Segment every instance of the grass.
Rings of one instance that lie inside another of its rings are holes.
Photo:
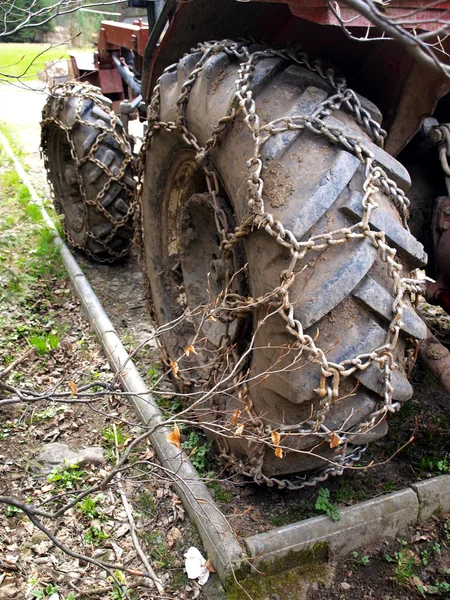
[[[28,81],[38,78],[38,73],[45,69],[45,63],[53,60],[68,59],[67,46],[59,46],[55,48],[50,48],[48,44],[26,43],[1,43],[0,74],[0,79],[8,79],[11,77],[20,77]]]
[[[0,199],[0,356],[6,363],[13,361],[21,351],[34,347],[39,355],[45,355],[55,350],[59,345],[60,332],[55,325],[56,313],[52,304],[60,302],[55,295],[55,291],[63,284],[65,273],[60,256],[53,243],[53,234],[45,226],[41,219],[39,208],[32,202],[28,189],[22,183],[4,152],[0,148],[0,185],[2,192]]]
[[[159,568],[173,568],[174,558],[173,552],[168,549],[160,532],[156,531],[150,532],[144,531],[140,532],[141,538],[146,542],[150,556],[158,567]]]
[[[419,560],[416,554],[408,547],[404,545],[404,542],[400,542],[400,546],[399,550],[395,552],[393,556],[386,555],[386,560],[393,565],[395,580],[400,584],[405,584],[415,575],[417,568],[416,569]]]

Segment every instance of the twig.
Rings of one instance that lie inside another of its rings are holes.
[[[13,361],[6,367],[2,370],[0,372],[0,378],[5,376],[7,374],[17,366],[28,358],[31,354],[35,352],[35,348],[31,348],[28,350],[22,355]]]
[[[147,571],[148,577],[152,580],[156,587],[159,594],[164,594],[164,588],[160,580],[154,571],[143,550],[136,534],[134,518],[133,519],[132,511],[123,487],[122,480],[122,474],[119,470],[117,474],[117,484],[122,503],[124,507],[130,527],[130,533],[135,549]],[[113,424],[117,465],[119,464],[117,429],[115,424]]]

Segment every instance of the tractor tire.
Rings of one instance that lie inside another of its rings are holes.
[[[146,158],[141,204],[141,250],[148,279],[153,312],[159,326],[168,325],[160,335],[171,365],[176,365],[175,380],[196,404],[197,417],[225,454],[235,458],[237,470],[246,473],[254,457],[255,440],[249,444],[237,431],[236,414],[246,428],[250,420],[245,408],[247,400],[233,390],[234,380],[218,387],[208,407],[198,404],[201,386],[218,380],[213,367],[227,334],[233,338],[234,349],[242,352],[252,331],[256,333],[248,367],[248,389],[253,413],[270,429],[303,424],[319,404],[320,368],[306,357],[297,362],[293,338],[279,314],[268,318],[268,306],[256,306],[247,322],[243,317],[230,332],[222,322],[201,321],[198,307],[207,305],[220,290],[217,261],[220,242],[204,174],[195,160],[195,152],[181,132],[164,126],[154,128]],[[295,267],[296,278],[290,293],[298,321],[334,363],[372,351],[383,345],[392,317],[393,296],[386,265],[369,239],[351,239],[347,243],[306,255]],[[317,234],[351,226],[360,219],[365,167],[353,153],[306,129],[275,135],[262,147],[263,198],[268,211],[301,241]],[[334,91],[325,79],[305,68],[276,56],[256,61],[250,84],[261,125],[286,115],[309,115]],[[226,114],[235,93],[240,62],[232,53],[218,52],[207,59],[190,92],[186,108],[186,127],[204,148],[212,131]],[[212,150],[210,159],[220,183],[220,207],[231,233],[248,215],[247,197],[248,161],[253,155],[254,138],[238,112]],[[387,427],[385,417],[366,433],[353,433],[382,403],[384,385],[378,365],[342,379],[338,398],[332,401],[324,422],[330,431],[347,432],[347,454],[356,446],[386,435]],[[263,229],[255,226],[234,251],[236,293],[256,300],[280,286],[280,275],[290,264],[290,253]],[[323,469],[342,452],[312,430],[310,434],[286,440],[282,459],[267,445],[260,473],[254,476],[259,481],[294,473]],[[427,261],[422,245],[403,227],[398,211],[388,196],[378,191],[370,223],[373,229],[385,231],[388,242],[395,247],[405,275]],[[424,339],[427,329],[410,304],[404,312],[403,327],[394,353],[399,369],[393,371],[393,399],[402,403],[410,398],[413,392],[406,373],[407,338]],[[159,122],[177,122],[177,101],[201,54],[196,52],[181,59],[175,71],[165,73],[159,81]],[[327,117],[349,135],[357,136],[374,153],[376,160],[402,190],[409,188],[410,178],[403,166],[372,142],[367,133],[343,107]],[[359,97],[362,106],[380,123],[382,115],[371,102]],[[213,432],[212,422],[226,433],[226,439]]]
[[[41,134],[41,145],[56,210],[62,217],[63,228],[70,245],[85,252],[91,259],[102,262],[113,262],[128,254],[133,238],[134,181],[131,147],[121,122],[111,109],[112,102],[102,95],[100,89],[88,84],[68,83],[53,88],[42,113]]]

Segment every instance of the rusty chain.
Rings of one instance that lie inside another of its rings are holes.
[[[407,299],[423,292],[423,286],[417,279],[401,277],[402,265],[396,261],[396,250],[389,246],[384,232],[370,229],[370,218],[377,205],[374,195],[380,191],[385,192],[398,209],[404,225],[407,229],[409,200],[376,162],[373,154],[362,141],[325,122],[327,116],[341,108],[347,111],[372,139],[382,147],[386,133],[362,106],[356,94],[347,87],[344,79],[336,76],[334,70],[319,61],[311,61],[306,54],[285,50],[263,49],[251,53],[245,44],[226,40],[200,44],[190,53],[200,55],[195,67],[183,85],[177,103],[177,121],[164,122],[159,119],[159,80],[155,87],[148,111],[149,126],[139,157],[137,196],[141,200],[146,158],[153,137],[158,130],[179,131],[188,146],[195,150],[197,163],[203,168],[209,193],[216,208],[216,225],[222,240],[221,246],[225,259],[234,246],[251,233],[254,228],[262,229],[289,252],[291,259],[288,269],[280,274],[280,285],[264,298],[256,300],[256,304],[277,305],[276,311],[285,322],[287,331],[291,334],[296,348],[320,368],[320,381],[316,392],[319,398],[318,406],[309,419],[297,425],[273,427],[264,423],[255,413],[246,390],[245,376],[236,377],[235,386],[251,419],[245,426],[249,433],[249,456],[245,463],[226,453],[226,439],[219,445],[224,449],[222,454],[237,471],[269,485],[298,489],[315,484],[341,472],[360,458],[363,448],[356,447],[347,455],[347,445],[356,436],[369,431],[384,419],[387,413],[398,411],[400,404],[393,401],[392,371],[398,368],[393,353],[398,340]],[[312,337],[306,334],[301,323],[295,316],[289,293],[294,280],[294,267],[308,252],[323,250],[329,246],[342,244],[355,239],[368,239],[377,250],[391,279],[394,299],[392,308],[393,314],[384,345],[369,352],[335,363],[330,361]],[[364,177],[361,221],[349,227],[313,236],[302,242],[266,209],[262,195],[264,183],[262,176],[261,148],[270,137],[286,131],[306,129],[328,139],[331,143],[340,145],[356,156],[364,167]],[[313,114],[278,118],[263,126],[260,122],[250,84],[255,65],[260,59],[277,57],[315,72],[332,86],[336,92],[320,104]],[[254,144],[253,156],[246,162],[249,171],[247,200],[248,216],[232,233],[228,233],[221,220],[218,179],[208,157],[229,126],[239,115],[253,136]],[[186,111],[190,93],[206,61],[219,51],[234,56],[240,61],[235,93],[226,114],[212,131],[210,139],[203,146],[187,126]],[[336,446],[334,458],[330,465],[312,477],[292,477],[283,480],[264,475],[262,471],[266,449],[276,450],[273,432],[283,435],[312,435],[319,436]],[[381,368],[384,381],[383,399],[365,421],[346,433],[331,431],[325,426],[325,418],[334,400],[339,396],[340,382],[343,378],[362,372],[375,362]],[[228,306],[226,296],[221,303],[227,306],[228,319],[235,318],[255,309],[255,299],[237,298],[234,293]],[[142,230],[137,236],[142,251]],[[176,69],[176,64],[167,68],[165,74]],[[230,422],[228,430],[231,435],[233,426]]]
[[[85,205],[95,207],[112,226],[110,233],[102,239],[97,236],[87,227],[82,243],[75,242],[63,221],[63,226],[66,238],[73,247],[81,249],[93,259],[103,263],[113,263],[127,254],[129,247],[117,252],[109,244],[116,235],[119,229],[133,220],[136,201],[132,182],[123,180],[126,172],[132,164],[133,159],[130,147],[117,116],[102,100],[101,90],[89,84],[74,82],[68,82],[53,87],[43,110],[41,144],[40,150],[43,157],[49,186],[53,200],[58,212],[63,212],[51,176],[48,142],[51,128],[55,126],[65,133],[77,179],[77,192]],[[127,199],[128,209],[121,219],[116,219],[103,204],[104,197],[115,183],[121,188]],[[106,180],[101,190],[93,197],[87,192],[85,179],[82,173],[82,167],[88,162],[93,163],[107,175]],[[122,159],[120,167],[115,166],[111,168],[99,160],[95,155],[104,139],[112,137],[122,154]],[[79,128],[84,126],[99,131],[88,153],[83,157],[78,156],[73,136]],[[109,124],[100,118],[94,122],[84,119],[81,114],[85,101],[91,101],[109,116]],[[64,108],[66,99],[76,99],[76,107],[68,125],[58,116]],[[101,257],[92,253],[87,246],[89,238],[102,247],[107,256]]]

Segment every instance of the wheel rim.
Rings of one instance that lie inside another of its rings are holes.
[[[87,218],[87,208],[81,194],[77,170],[71,154],[71,148],[65,132],[59,128],[55,128],[51,137],[50,150],[49,154],[52,158],[50,164],[50,168],[53,172],[54,178],[56,185],[59,210],[64,216],[64,225],[75,243],[82,244],[84,241]]]
[[[189,346],[196,334],[206,339],[205,349],[218,350],[227,340],[231,343],[242,335],[242,320],[212,319],[205,318],[205,307],[216,308],[222,301],[225,293],[227,269],[230,274],[239,272],[240,276],[234,276],[226,291],[230,293],[242,295],[246,294],[246,286],[243,271],[245,260],[242,249],[238,252],[231,252],[224,267],[221,248],[221,236],[216,225],[215,214],[217,208],[207,190],[204,172],[195,162],[193,153],[189,151],[182,151],[175,156],[167,172],[161,200],[162,212],[164,216],[161,233],[166,254],[164,262],[170,267],[166,271],[172,279],[177,280],[179,287],[178,306],[190,312],[189,320],[193,327],[182,328],[180,343],[185,347]],[[222,219],[228,232],[234,230],[235,224],[232,207],[224,189],[221,189],[218,204]],[[200,360],[194,359],[198,367],[212,359],[199,356]]]

